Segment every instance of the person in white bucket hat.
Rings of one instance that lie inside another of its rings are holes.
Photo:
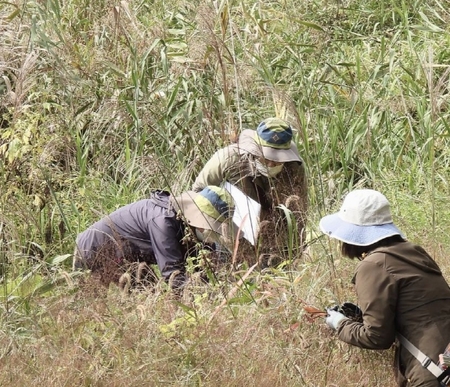
[[[403,336],[418,349],[436,363],[450,341],[450,288],[437,264],[423,248],[406,240],[404,235],[393,223],[389,202],[383,194],[375,190],[367,189],[360,189],[349,192],[338,213],[323,217],[319,224],[320,229],[330,237],[341,241],[341,253],[350,258],[359,260],[353,280],[362,318],[358,322],[337,310],[329,309],[326,324],[336,331],[339,339],[349,344],[368,349],[388,349],[396,342],[396,338]],[[396,351],[395,365],[398,386],[420,386],[435,387],[443,385],[429,369],[425,368],[402,342]]]
[[[386,197],[378,191],[370,190],[356,190],[349,193],[346,197],[339,212],[322,218],[320,222],[320,226],[321,230],[329,235],[329,236],[351,245],[360,246],[368,246],[380,241],[391,236],[398,235],[404,238],[400,230],[394,225],[391,214],[390,205]]]

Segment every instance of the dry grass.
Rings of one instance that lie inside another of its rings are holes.
[[[393,387],[392,351],[364,351],[339,342],[321,320],[309,321],[302,310],[305,304],[322,307],[356,298],[350,283],[356,262],[340,259],[335,244],[320,236],[316,226],[321,215],[337,209],[343,194],[354,187],[378,188],[392,201],[395,219],[410,239],[427,247],[450,279],[448,189],[450,157],[448,150],[448,10],[437,1],[351,1],[348,7],[336,2],[239,2],[133,1],[4,1],[0,9],[0,249],[2,301],[0,305],[0,386],[257,386],[342,386]],[[105,273],[102,281],[83,276],[72,277],[52,259],[73,250],[74,237],[99,215],[148,194],[151,188],[166,188],[177,194],[189,186],[202,161],[239,132],[274,114],[290,121],[297,130],[298,146],[307,166],[308,182],[288,169],[281,174],[282,186],[274,200],[276,207],[262,227],[263,241],[258,251],[242,243],[234,262],[202,267],[216,273],[207,285],[197,273],[179,300],[166,291],[165,283],[123,294],[117,286],[100,284],[118,281],[127,268]],[[31,273],[30,286],[60,275],[69,280],[40,292],[8,293]],[[26,246],[38,246],[39,258],[34,257]],[[265,263],[248,272],[263,257]],[[282,259],[282,267],[272,267]]]
[[[114,288],[109,289],[91,287],[53,301],[48,300],[41,303],[39,315],[23,337],[3,335],[0,341],[4,349],[1,364],[0,385],[19,386],[28,385],[45,386],[87,385],[94,386],[120,386],[132,384],[137,386],[158,385],[191,386],[195,385],[212,386],[222,385],[231,386],[381,386],[393,386],[388,354],[367,352],[341,344],[321,321],[309,322],[304,316],[294,288],[272,287],[265,297],[265,308],[261,303],[250,305],[234,305],[222,310],[210,323],[207,318],[212,312],[213,305],[206,303],[190,304],[196,313],[190,314],[166,293],[139,293],[124,297]]]
[[[355,295],[350,282],[356,263],[346,259],[337,259],[337,245],[314,243],[303,256],[286,270],[270,269],[250,271],[230,273],[215,284],[194,280],[188,285],[180,298],[176,298],[161,285],[124,293],[115,285],[105,286],[93,276],[85,275],[59,288],[58,294],[34,300],[33,308],[4,312],[1,316],[3,329],[0,335],[0,386],[122,386],[132,384],[138,386],[243,386],[262,386],[395,387],[392,367],[393,351],[367,351],[341,343],[320,318],[313,319],[304,311],[303,306],[312,305],[322,309],[329,305],[347,300],[354,301]],[[442,245],[435,258],[443,263],[449,252]],[[325,259],[324,248],[331,254]],[[448,271],[448,264],[442,268]]]

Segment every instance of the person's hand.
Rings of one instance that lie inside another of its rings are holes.
[[[343,319],[347,319],[347,317],[343,314],[335,310],[331,309],[327,309],[328,316],[326,318],[326,322],[327,324],[331,329],[336,330],[338,325]]]

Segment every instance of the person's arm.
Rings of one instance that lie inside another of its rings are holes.
[[[341,321],[337,328],[338,338],[345,342],[360,347],[370,349],[387,349],[392,345],[395,340],[395,326],[396,306],[398,294],[397,283],[393,277],[385,269],[381,263],[369,261],[362,261],[358,266],[357,272],[355,276],[355,287],[358,299],[358,304],[362,311],[363,315],[363,323],[359,323],[346,319]]]
[[[238,161],[238,155],[231,146],[221,149],[214,153],[212,157],[206,163],[196,179],[191,189],[196,192],[200,192],[204,188],[209,185],[213,185],[220,186],[226,179],[225,173],[229,165]]]
[[[180,241],[181,239],[181,226],[180,221],[176,220],[172,214],[168,214],[164,208],[162,214],[154,217],[148,225],[150,238],[154,255],[160,271],[164,279],[168,281],[170,277],[175,271],[180,270],[184,279],[185,265],[185,258],[183,249]]]

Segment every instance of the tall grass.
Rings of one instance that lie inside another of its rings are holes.
[[[302,1],[252,2],[244,0],[202,1],[93,1],[23,0],[0,4],[0,299],[0,368],[0,385],[88,385],[103,386],[140,385],[394,386],[390,370],[391,352],[366,352],[340,343],[320,321],[308,321],[301,307],[307,303],[321,307],[355,297],[349,285],[354,263],[340,259],[335,244],[321,236],[316,227],[320,217],[338,208],[344,194],[357,186],[379,189],[391,200],[395,220],[408,237],[429,249],[450,279],[447,195],[449,176],[449,12],[445,2],[434,0],[401,1]],[[76,234],[95,220],[122,205],[148,195],[151,189],[162,188],[178,193],[189,188],[203,164],[217,148],[228,144],[243,128],[254,128],[263,119],[276,114],[293,124],[299,149],[307,166],[309,195],[308,252],[300,256],[295,223],[289,228],[289,260],[279,267],[254,271],[243,281],[248,266],[218,268],[217,279],[205,285],[194,280],[181,301],[173,301],[161,286],[123,297],[116,288],[100,289],[88,277],[70,274],[70,255]],[[230,299],[224,297],[231,289],[237,290]]]

